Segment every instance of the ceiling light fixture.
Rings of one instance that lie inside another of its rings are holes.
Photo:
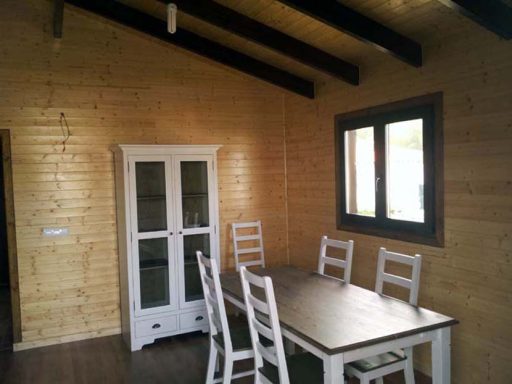
[[[177,8],[176,4],[171,3],[167,5],[167,20],[168,32],[172,34],[176,33],[176,24]]]

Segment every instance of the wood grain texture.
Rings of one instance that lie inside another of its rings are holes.
[[[512,186],[511,45],[464,17],[459,16],[437,1],[343,0],[344,4],[422,43],[425,62],[420,71],[272,0],[218,0],[224,5],[330,53],[360,65],[362,85],[355,92],[354,88],[239,38],[182,15],[178,23],[246,53],[319,82],[319,100],[310,102],[287,96],[284,110],[281,91],[259,82],[124,29],[66,10],[63,39],[55,41],[52,36],[52,2],[3,0],[0,5],[0,128],[11,130],[21,300],[23,335],[27,347],[119,332],[119,305],[112,144],[145,143],[224,144],[219,156],[222,268],[232,268],[230,222],[262,219],[267,261],[277,264],[287,262],[287,242],[290,248],[291,262],[315,269],[320,235],[355,241],[353,283],[373,289],[378,247],[409,254],[420,253],[424,257],[419,304],[462,321],[453,334],[453,382],[458,383],[506,383],[512,375],[510,348],[512,344],[511,312],[512,248]],[[335,210],[333,115],[437,91],[445,92],[445,249],[335,231]],[[39,233],[44,226],[69,226],[72,235],[65,239],[44,240]],[[145,7],[154,15],[165,14],[165,6],[152,0],[122,0],[132,6]],[[72,134],[64,153],[58,113],[66,113]],[[429,373],[429,352],[415,353],[417,366]],[[283,121],[286,125],[286,143],[283,139]]]
[[[325,276],[290,266],[273,268],[259,268],[250,270],[260,276],[269,276],[272,280],[281,326],[328,354],[349,351],[402,337],[457,324],[456,320],[430,310],[416,307],[404,302],[378,294],[372,291]],[[232,272],[221,275],[221,284],[224,291],[243,303],[243,294],[239,273]]]
[[[153,39],[66,7],[63,40],[52,39],[52,2],[7,0],[0,4],[0,33],[10,37],[0,40],[0,127],[10,130],[11,140],[20,286],[22,341],[16,348],[21,349],[120,332],[119,281],[113,158],[112,149],[115,144],[223,144],[218,154],[222,268],[235,268],[229,226],[234,221],[262,219],[268,264],[273,265],[287,262],[286,245],[283,97],[280,90],[174,48],[169,48]],[[43,227],[62,227],[70,229],[68,237],[42,237]],[[72,134],[64,149],[62,131],[59,121],[60,111],[65,113]]]
[[[425,54],[425,65],[421,71],[405,70],[398,64],[383,60],[377,65],[372,65],[367,78],[356,91],[349,91],[331,82],[318,90],[318,100],[312,103],[302,102],[293,97],[286,97],[287,196],[289,217],[289,249],[291,263],[313,270],[316,266],[319,238],[323,235],[342,240],[354,239],[352,283],[374,289],[378,249],[382,246],[391,251],[423,255],[419,301],[419,305],[457,318],[461,322],[452,333],[452,375],[454,383],[507,383],[512,375],[511,355],[512,329],[509,322],[512,317],[512,244],[510,240],[512,232],[512,172],[512,45],[467,20],[448,15],[434,3],[412,2],[389,9],[379,1],[365,1],[357,8],[384,22],[386,8],[391,25],[400,24],[402,31],[422,42]],[[334,115],[438,91],[444,92],[445,179],[445,248],[431,247],[336,230],[334,154]],[[430,349],[421,347],[415,351],[416,367],[430,373]],[[401,14],[409,7],[415,7],[409,14]],[[432,32],[430,36],[423,35],[428,29]],[[370,8],[380,2],[381,8]],[[366,64],[374,63],[371,56]]]

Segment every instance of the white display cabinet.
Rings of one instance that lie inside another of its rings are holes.
[[[119,247],[122,329],[123,336],[132,351],[138,350],[158,338],[200,330],[208,332],[208,323],[196,257],[196,249],[219,261],[218,208],[218,193],[216,171],[216,152],[220,146],[154,145],[119,145],[115,152],[116,191]]]

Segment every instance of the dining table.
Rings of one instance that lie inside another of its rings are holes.
[[[284,337],[322,360],[324,369],[324,383],[333,384],[340,384],[344,382],[344,365],[357,360],[400,349],[426,343],[431,343],[432,366],[432,384],[450,384],[450,361],[451,327],[459,322],[454,318],[389,297],[355,285],[346,283],[341,280],[292,266],[275,267],[250,269],[255,273],[262,276],[269,276],[272,280],[282,333]],[[239,273],[227,272],[220,275],[221,285],[225,299],[244,312],[245,307]]]

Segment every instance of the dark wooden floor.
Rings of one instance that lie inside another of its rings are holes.
[[[155,384],[159,383],[174,384],[203,383],[206,369],[208,350],[208,340],[207,335],[196,333],[161,340],[152,345],[144,347],[142,351],[130,353],[119,336],[106,337],[17,352],[0,352],[0,383],[24,384],[91,383],[148,383]],[[398,384],[404,382],[399,375],[386,380],[386,383]],[[239,384],[252,384],[252,376],[232,382]],[[426,384],[430,382],[417,375],[416,384]]]

